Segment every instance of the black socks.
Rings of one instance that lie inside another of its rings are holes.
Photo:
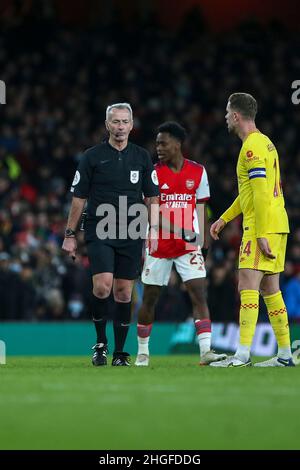
[[[115,343],[115,352],[119,352],[123,351],[124,346],[127,336],[130,324],[131,314],[131,302],[126,303],[116,302],[115,303],[116,308],[115,313],[115,318],[113,323]]]

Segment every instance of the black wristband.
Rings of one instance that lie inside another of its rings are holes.
[[[183,227],[181,230],[181,235],[180,235],[183,240],[188,243],[195,243],[197,240],[197,234],[194,232],[190,230],[185,230]]]
[[[79,230],[81,231],[85,231],[86,220],[87,216],[87,212],[85,211],[83,212],[82,213],[80,223]]]
[[[205,262],[208,254],[209,248],[202,248],[201,251],[202,251],[202,255],[204,259]]]
[[[74,238],[76,234],[77,233],[73,230],[69,228],[68,227],[65,231],[65,238]]]

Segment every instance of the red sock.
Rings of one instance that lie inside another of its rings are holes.
[[[211,320],[209,319],[205,319],[201,320],[196,320],[194,321],[197,335],[204,333],[211,333]]]
[[[142,338],[146,338],[146,337],[150,336],[153,324],[152,323],[147,325],[139,324],[138,322],[137,326],[138,336]]]

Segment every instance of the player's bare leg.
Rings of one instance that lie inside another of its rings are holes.
[[[292,357],[290,343],[290,339],[288,319],[286,308],[280,289],[279,280],[279,273],[269,275],[265,275],[261,281],[260,292],[264,299],[268,311],[268,315],[278,344],[278,355],[272,358],[272,359],[255,364],[255,366],[262,367],[268,367],[272,366],[274,367],[295,366]]]
[[[211,350],[211,322],[206,297],[206,278],[201,278],[199,279],[193,279],[185,282],[185,285],[190,296],[193,306],[193,311],[195,326],[199,344],[200,354],[200,365],[207,365],[215,361],[220,361],[226,358],[226,354],[217,354]]]
[[[155,314],[155,308],[157,301],[159,297],[161,286],[145,285],[144,286],[143,303],[138,314],[138,323],[137,327],[138,333],[138,351],[136,360],[135,365],[140,366],[149,366],[149,341]]]

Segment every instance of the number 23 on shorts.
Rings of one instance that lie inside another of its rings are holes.
[[[194,254],[190,253],[190,264],[193,265],[197,265],[197,269],[200,270],[204,270],[204,262],[203,255],[200,253],[198,253]]]

